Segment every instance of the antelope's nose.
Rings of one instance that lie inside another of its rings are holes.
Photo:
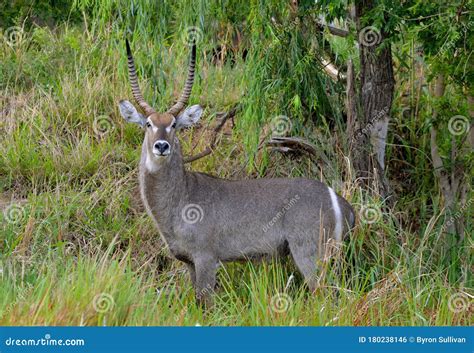
[[[163,154],[168,154],[170,149],[170,146],[168,142],[163,140],[159,140],[155,142],[154,147],[160,154],[165,155]]]

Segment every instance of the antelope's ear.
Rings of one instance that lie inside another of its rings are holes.
[[[193,125],[198,122],[202,114],[203,110],[199,105],[193,105],[193,106],[186,108],[181,114],[180,113],[176,119],[176,129],[179,129],[192,126]]]
[[[135,107],[129,101],[125,100],[121,100],[119,103],[119,109],[122,116],[127,122],[135,123],[141,126],[142,127],[145,125],[146,119],[143,115],[139,113]]]

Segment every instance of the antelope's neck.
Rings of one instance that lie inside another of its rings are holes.
[[[169,161],[164,161],[163,165],[155,171],[151,172],[146,166],[146,152],[142,154],[142,159],[140,163],[140,186],[141,196],[146,209],[149,214],[155,221],[161,233],[164,235],[172,230],[173,217],[176,217],[177,210],[180,200],[185,196],[187,184],[186,181],[186,172],[184,168],[181,152],[178,147],[169,158]]]

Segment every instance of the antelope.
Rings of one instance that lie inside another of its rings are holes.
[[[126,121],[140,125],[145,130],[139,166],[139,186],[142,201],[148,214],[153,220],[168,249],[176,259],[185,263],[194,288],[197,302],[205,305],[212,300],[218,266],[226,262],[291,255],[310,290],[314,291],[318,285],[318,260],[330,241],[339,243],[354,225],[355,217],[352,207],[346,200],[320,181],[303,178],[263,178],[247,180],[225,180],[204,173],[187,171],[184,166],[180,142],[176,135],[177,131],[195,124],[201,117],[203,110],[199,105],[186,106],[190,96],[195,76],[196,44],[192,42],[187,78],[182,92],[176,103],[164,113],[157,112],[146,102],[139,88],[136,69],[128,40],[126,40],[129,79],[133,96],[143,113],[139,112],[128,100],[119,101],[120,113]]]

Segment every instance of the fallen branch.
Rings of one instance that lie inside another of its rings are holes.
[[[219,122],[214,129],[212,134],[209,146],[203,151],[195,155],[186,157],[184,159],[184,163],[190,163],[197,160],[202,158],[212,153],[214,149],[215,145],[217,141],[217,136],[225,124],[229,119],[233,119],[238,109],[237,105],[227,112],[222,114],[219,118]]]
[[[295,153],[299,153],[304,152],[311,155],[317,155],[316,147],[307,141],[301,138],[295,137],[272,137],[266,144],[274,151],[282,152],[284,153],[288,152]]]
[[[340,79],[339,78],[344,81],[346,80],[346,76],[345,74],[341,74],[339,69],[333,64],[327,60],[321,57],[320,59],[323,66],[323,70],[328,74],[333,81],[337,81]]]

